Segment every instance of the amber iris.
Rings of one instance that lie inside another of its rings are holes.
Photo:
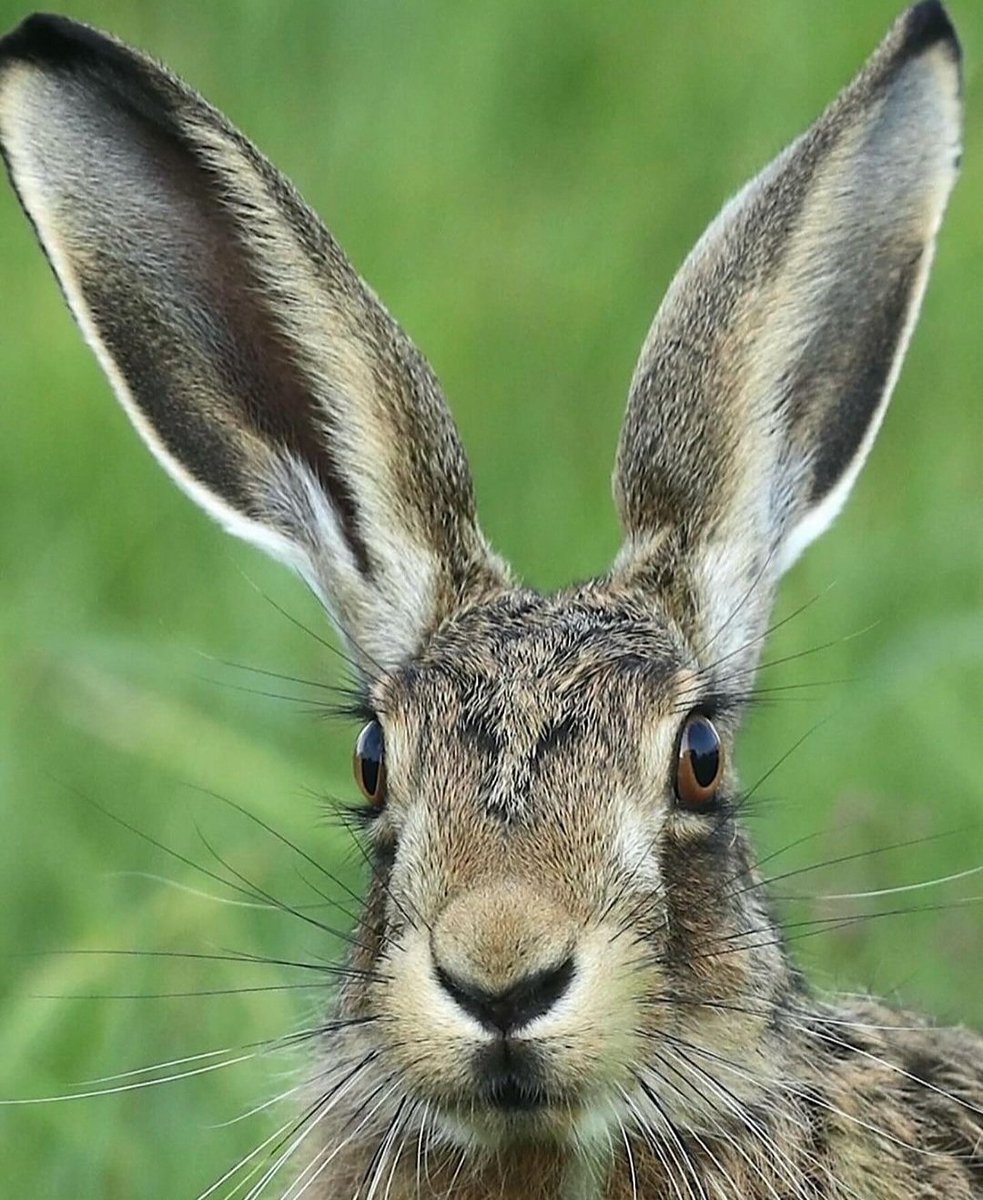
[[[722,776],[724,761],[724,752],[719,736],[712,722],[704,715],[696,713],[688,717],[680,734],[675,785],[676,798],[683,807],[696,810],[704,809],[710,806],[715,798]]]
[[[378,721],[374,720],[364,726],[356,741],[353,757],[353,768],[356,781],[366,800],[374,807],[381,807],[385,801],[386,791],[386,775],[383,731]]]

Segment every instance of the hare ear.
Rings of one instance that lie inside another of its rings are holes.
[[[936,233],[958,168],[961,110],[958,42],[942,6],[935,1],[916,5],[901,17],[859,75],[814,125],[726,206],[683,265],[654,320],[634,376],[615,469],[615,495],[627,539],[613,572],[620,581],[662,590],[696,638],[718,637],[725,624],[730,644],[761,628],[777,578],[834,518],[845,500],[882,421],[924,290]]]
[[[154,62],[91,29],[58,17],[34,16],[0,43],[0,141],[14,184],[75,315],[139,433],[176,481],[229,530],[293,565],[321,597],[366,664],[387,667],[410,657],[430,628],[470,593],[503,577],[477,526],[470,473],[456,431],[428,365],[353,270],[338,246],[284,178],[213,108]]]

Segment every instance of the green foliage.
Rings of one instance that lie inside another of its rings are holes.
[[[691,5],[645,0],[606,4],[501,0],[403,5],[373,0],[71,2],[67,11],[154,51],[224,109],[292,176],[434,363],[471,452],[485,529],[529,581],[547,587],[604,569],[618,544],[607,481],[633,357],[674,268],[723,200],[814,116],[875,44],[897,11],[887,0]],[[340,946],[310,922],[249,906],[146,839],[228,874],[209,847],[245,877],[293,905],[322,903],[300,876],[344,901],[343,890],[208,790],[240,802],[355,887],[363,865],[347,834],[323,819],[322,793],[353,798],[348,763],[353,730],[310,714],[327,692],[232,669],[223,660],[335,684],[345,681],[339,660],[270,605],[267,595],[323,636],[327,625],[299,583],[222,534],[180,496],[138,443],[76,332],[9,189],[0,190],[0,512],[0,962],[0,1095],[8,1099],[63,1095],[85,1080],[273,1037],[310,1020],[322,1001],[309,972],[179,956],[234,952],[318,961]],[[779,884],[783,893],[847,893],[917,882],[978,864],[983,790],[977,721],[983,709],[983,342],[979,330],[983,195],[983,8],[953,0],[967,55],[965,167],[944,230],[923,316],[878,447],[841,521],[789,575],[777,617],[817,600],[773,635],[766,661],[807,653],[765,672],[767,686],[796,685],[753,714],[740,751],[746,781],[765,773],[809,729],[823,722],[756,792],[754,827],[764,854],[815,833],[768,864],[776,874],[922,837],[921,845],[841,862]],[[110,1097],[0,1109],[4,1195],[85,1198],[194,1197],[269,1131],[262,1118],[215,1128],[296,1079],[285,1056],[257,1056],[237,1066]],[[983,1022],[980,908],[951,903],[983,892],[978,878],[874,900],[798,901],[791,919],[931,905],[930,911],[852,924],[795,944],[821,985],[872,989],[949,1019]],[[266,989],[157,999],[89,999],[90,995]],[[61,953],[111,949],[175,953],[175,957]],[[0,0],[0,26],[12,26],[27,10]],[[322,906],[301,911],[328,924],[344,920]],[[113,822],[93,805],[106,805],[144,838]]]

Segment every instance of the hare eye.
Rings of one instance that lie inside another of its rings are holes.
[[[353,757],[353,768],[356,781],[365,797],[373,807],[381,808],[385,800],[386,792],[386,772],[384,756],[384,737],[382,729],[378,721],[373,720],[364,726],[357,739]]]
[[[700,714],[693,714],[687,720],[680,735],[675,784],[675,790],[678,801],[686,808],[699,809],[707,807],[714,799],[720,780],[724,763],[723,747],[716,729],[708,718]]]

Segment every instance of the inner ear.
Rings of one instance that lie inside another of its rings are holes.
[[[82,256],[82,238],[96,240],[88,250],[112,269],[76,272],[82,294],[104,341],[125,378],[136,381],[137,401],[170,454],[199,482],[247,517],[264,520],[249,459],[243,452],[243,438],[289,455],[308,468],[328,497],[361,570],[369,573],[369,552],[359,528],[356,499],[342,475],[331,445],[337,436],[330,411],[318,403],[296,347],[277,316],[268,287],[253,262],[254,247],[244,235],[241,218],[226,198],[221,178],[177,132],[128,106],[101,130],[100,145],[88,148],[106,156],[106,187],[115,187],[113,222],[93,221],[97,228],[75,231],[80,214],[66,216],[64,228]],[[200,405],[175,404],[175,381],[197,372]],[[121,172],[113,148],[123,142],[132,146]],[[147,212],[147,196],[152,196],[161,215]],[[214,374],[216,385],[205,390],[201,384]],[[167,263],[166,282],[161,275],[162,261]],[[121,243],[113,253],[109,240]],[[118,303],[121,290],[128,303]]]

